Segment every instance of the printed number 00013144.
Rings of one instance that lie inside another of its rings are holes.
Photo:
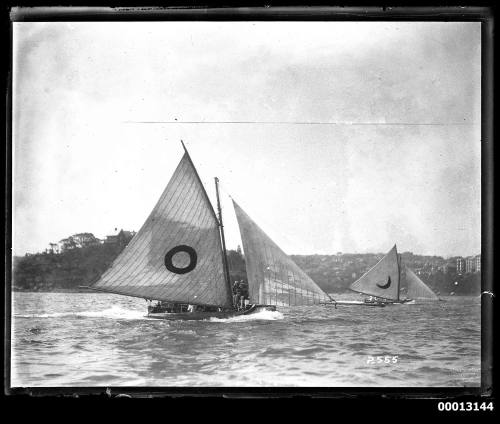
[[[438,402],[438,411],[478,411],[480,410],[485,411],[487,410],[492,411],[494,410],[493,402],[486,403],[486,402]]]

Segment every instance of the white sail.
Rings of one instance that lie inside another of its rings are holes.
[[[282,306],[311,305],[330,301],[329,296],[276,245],[238,205],[233,201],[242,239],[244,253],[245,257],[250,299],[251,303]]]
[[[407,290],[406,296],[411,299],[430,300],[438,300],[438,296],[407,266],[403,266],[402,275],[403,285]]]
[[[93,288],[109,292],[164,301],[226,307],[232,307],[231,295],[225,280],[221,242],[217,218],[192,162],[186,151],[158,202],[142,227]]]
[[[375,296],[386,299],[395,300],[399,300],[400,278],[400,270],[396,245],[380,260],[380,261],[357,280],[349,287],[354,291],[369,295]]]

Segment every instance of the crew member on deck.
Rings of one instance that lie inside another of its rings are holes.
[[[235,281],[233,285],[233,305],[238,309],[240,309],[240,299],[242,294],[241,291],[240,283],[239,281]]]

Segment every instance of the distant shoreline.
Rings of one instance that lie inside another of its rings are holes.
[[[96,291],[88,289],[59,289],[49,290],[45,289],[37,290],[25,290],[13,289],[11,293],[85,293],[108,294],[112,294],[110,293]],[[444,297],[476,297],[479,295],[473,294],[456,294],[452,295],[448,294],[441,294],[437,296]],[[342,294],[353,293],[350,291],[340,291],[338,292],[329,292],[328,294],[332,296]]]
[[[72,249],[58,254],[48,253],[14,258],[12,281],[12,289],[20,291],[41,292],[84,293],[89,291],[81,288],[97,281],[109,268],[125,246],[125,243],[117,244],[105,244]],[[349,289],[350,285],[365,272],[376,264],[380,258],[375,254],[344,255],[332,255],[292,256],[292,260],[326,293],[352,293]],[[435,293],[480,294],[480,272],[458,274],[453,268],[449,268],[449,263],[440,258],[417,256],[409,252],[402,252],[404,260]],[[228,262],[231,281],[248,281],[244,256],[240,250],[228,250]]]

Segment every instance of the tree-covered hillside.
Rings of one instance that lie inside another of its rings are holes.
[[[121,242],[101,244],[67,250],[61,253],[43,253],[14,258],[13,269],[13,289],[21,291],[41,291],[78,290],[78,287],[92,284],[108,268],[129,240],[124,240]],[[347,291],[349,286],[381,258],[381,254],[345,254],[343,255],[293,255],[292,259],[325,291],[331,293]],[[445,272],[436,266],[442,262],[442,258],[403,254],[403,259],[408,266],[418,273],[419,277],[437,293],[443,295],[453,293],[459,295],[478,295],[480,291],[480,272],[459,275],[455,272]],[[244,257],[238,247],[238,250],[228,250],[228,257],[231,282],[242,280],[247,281]]]
[[[103,244],[99,245],[72,249],[59,254],[51,253],[44,253],[14,258],[13,269],[13,290],[28,291],[77,290],[79,285],[87,285],[97,280],[124,247],[117,244]]]

